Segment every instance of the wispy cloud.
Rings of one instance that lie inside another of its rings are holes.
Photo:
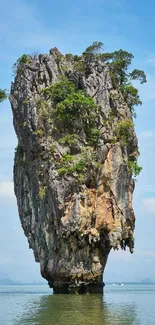
[[[118,251],[112,250],[110,254],[110,257],[113,261],[118,260],[116,261],[120,260],[123,260],[128,262],[129,261],[133,260],[133,255],[130,253],[128,248],[127,247],[126,251],[119,249]]]
[[[155,186],[150,184],[149,185],[145,185],[143,188],[143,192],[148,193],[154,193],[155,191]]]
[[[135,260],[136,257],[150,258],[154,258],[155,256],[155,251],[153,250],[137,250],[135,247],[134,254],[131,254],[128,249],[126,251],[119,249],[121,250],[116,251],[112,251],[110,256],[111,260],[115,261],[116,260],[122,260],[127,262],[131,262]]]
[[[146,140],[155,139],[155,131],[153,130],[147,130],[149,131],[145,131],[138,134],[138,139],[142,140]]]
[[[4,200],[8,200],[6,199],[11,200],[9,199],[13,200],[15,199],[14,190],[13,182],[9,181],[5,181],[7,182],[1,182],[0,185],[0,201]]]
[[[149,197],[151,198],[147,198],[143,200],[144,207],[147,211],[149,214],[155,214],[155,197]]]
[[[37,7],[23,0],[22,1],[16,0],[12,2],[6,0],[1,7],[1,11],[0,30],[1,30],[0,41],[1,46],[0,57],[3,57],[3,61],[7,55],[7,60],[11,58],[11,56],[14,61],[16,58],[16,53],[20,53],[23,50],[31,51],[40,50],[40,49],[48,46],[52,46],[54,41],[52,34],[44,28],[37,15],[38,12]],[[5,36],[7,33],[7,39]],[[10,47],[10,42],[11,44],[11,50]]]
[[[147,258],[148,256],[148,258],[155,257],[155,251],[149,250],[145,250],[147,251],[138,251],[137,250],[136,255],[142,256]]]
[[[148,56],[146,60],[146,63],[148,63],[152,65],[155,65],[155,54],[152,54]]]
[[[9,264],[12,264],[13,260],[12,256],[9,255],[5,253],[7,252],[0,252],[0,263],[1,267],[3,265]]]

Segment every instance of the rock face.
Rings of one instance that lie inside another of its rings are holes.
[[[10,101],[12,106],[15,130],[19,141],[15,156],[14,173],[14,185],[22,227],[29,243],[29,247],[33,249],[36,262],[40,263],[41,274],[53,288],[55,293],[101,293],[103,285],[102,277],[109,253],[112,248],[116,249],[120,248],[125,249],[127,245],[132,253],[134,242],[133,236],[134,224],[135,219],[132,207],[132,195],[134,187],[134,182],[128,168],[128,159],[137,149],[137,139],[133,128],[128,143],[124,146],[115,136],[116,125],[122,120],[132,120],[132,115],[120,92],[113,87],[108,67],[100,60],[90,63],[89,74],[73,70],[73,64],[69,62],[54,48],[49,55],[40,55],[33,58],[18,70],[11,91]],[[63,136],[61,128],[56,130],[51,115],[52,110],[51,99],[46,97],[47,106],[40,109],[37,104],[41,102],[41,89],[45,88],[58,81],[61,74],[66,74],[70,80],[76,83],[77,87],[85,90],[94,100],[98,107],[98,129],[100,129],[100,137],[94,151],[100,166],[95,175],[95,182],[91,177],[91,168],[86,168],[83,182],[79,183],[76,172],[71,175],[60,175],[57,171],[59,162],[62,158],[63,154],[72,153],[75,157],[79,155],[81,147],[85,147],[88,154],[91,147],[86,143],[84,130],[75,128],[73,133],[78,135],[78,141],[73,144],[62,144],[59,140]]]

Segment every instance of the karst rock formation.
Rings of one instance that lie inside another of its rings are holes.
[[[135,220],[132,204],[132,196],[134,188],[134,182],[128,166],[128,160],[137,150],[137,140],[134,128],[132,128],[128,142],[124,145],[116,134],[116,127],[121,120],[132,120],[132,114],[119,89],[115,89],[112,82],[108,66],[99,59],[90,62],[88,71],[80,71],[55,48],[48,54],[35,55],[17,69],[15,79],[11,87],[10,101],[12,106],[14,127],[18,138],[18,144],[15,155],[14,172],[14,186],[22,228],[28,240],[29,246],[33,250],[36,262],[40,263],[41,275],[45,278],[56,293],[102,293],[103,287],[103,272],[111,249],[128,248],[133,252],[134,242],[133,235]],[[97,128],[100,132],[97,142],[91,146],[87,141],[80,117],[72,123],[72,139],[77,141],[65,140],[65,128],[55,122],[51,97],[43,90],[58,82],[63,74],[75,85],[77,89],[83,90],[92,98],[97,106],[97,117],[95,116]],[[78,170],[69,169],[63,172],[63,164],[73,165],[70,157],[66,164],[65,159],[72,156],[74,160],[82,158],[85,164],[79,174]]]

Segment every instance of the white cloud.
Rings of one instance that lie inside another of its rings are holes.
[[[139,257],[148,258],[154,258],[155,256],[155,251],[149,250],[136,250],[138,249],[134,248],[134,254],[132,254],[130,253],[128,248],[127,247],[126,251],[119,249],[121,250],[116,251],[112,250],[110,254],[110,257],[111,261],[116,261],[121,260],[126,262],[130,262],[135,261],[136,258],[141,258]]]
[[[143,193],[144,191],[147,192],[153,192],[154,194],[155,190],[155,186],[150,184],[148,185],[143,186]]]
[[[155,65],[155,54],[151,54],[151,56],[150,54],[146,60],[146,62],[150,64]]]
[[[9,181],[5,181],[7,182],[0,182],[0,200],[4,200],[9,199],[13,200],[15,199],[14,190],[13,182]]]
[[[149,250],[147,251],[137,251],[136,254],[137,255],[150,258],[153,257],[155,257],[155,251],[151,251]]]
[[[110,259],[114,261],[123,260],[128,262],[132,260],[133,260],[133,255],[130,253],[128,248],[126,248],[126,251],[125,251],[120,248],[117,252],[117,250],[112,250],[110,254]]]
[[[145,131],[138,134],[138,139],[146,140],[145,139],[147,140],[148,139],[154,139],[155,137],[155,131],[151,130],[147,130],[149,131]]]
[[[34,51],[39,51],[43,48],[49,48],[55,45],[54,38],[52,35],[52,31],[47,31],[45,27],[41,23],[39,18],[38,7],[33,4],[23,0],[16,0],[10,3],[10,0],[6,0],[1,6],[1,10],[0,31],[1,29],[0,41],[3,46],[0,52],[0,56],[4,61],[6,56],[12,61],[14,61],[18,58],[16,56],[20,55],[21,51],[29,51],[30,53]],[[10,43],[12,44],[11,51],[10,50]],[[6,35],[7,33],[7,38],[2,35]]]
[[[7,264],[12,264],[13,260],[12,255],[11,257],[8,253],[7,255],[7,252],[0,252],[0,264],[1,266]]]
[[[155,197],[151,197],[143,200],[144,206],[148,213],[153,214],[155,214]]]

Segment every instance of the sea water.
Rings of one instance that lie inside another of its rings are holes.
[[[155,325],[155,285],[125,285],[121,286],[117,285],[106,285],[104,289],[104,295],[53,295],[51,289],[49,289],[47,285],[16,285],[12,286],[0,286],[0,325],[84,325]]]

